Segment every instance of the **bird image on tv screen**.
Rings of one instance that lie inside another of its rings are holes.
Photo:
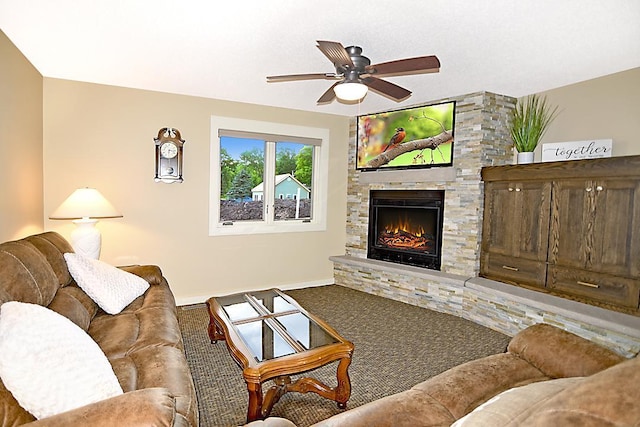
[[[442,166],[451,166],[453,161],[454,124],[455,118],[455,101],[386,112],[358,116],[357,149],[356,167],[360,170],[373,170],[381,168],[424,168]]]

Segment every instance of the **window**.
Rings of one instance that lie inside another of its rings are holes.
[[[212,116],[211,129],[211,178],[209,235],[218,235],[317,231],[326,229],[326,204],[328,165],[328,130],[324,129],[224,117]]]

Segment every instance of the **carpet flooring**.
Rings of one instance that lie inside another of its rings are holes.
[[[305,308],[320,317],[332,326],[344,337],[354,343],[355,349],[349,370],[352,392],[346,408],[352,408],[391,394],[397,393],[461,363],[504,351],[510,337],[455,316],[436,312],[337,285],[325,286],[286,291]],[[245,424],[248,398],[241,370],[231,357],[224,342],[211,343],[207,334],[208,314],[204,304],[178,307],[178,317],[184,340],[185,350],[195,383],[199,404],[201,427],[215,427],[240,426]],[[305,427],[340,412],[336,404],[313,393],[287,393],[273,408],[271,415],[287,418],[300,427]],[[311,375],[331,386],[335,386],[336,362],[313,371]]]

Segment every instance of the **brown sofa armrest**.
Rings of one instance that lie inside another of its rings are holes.
[[[501,353],[470,361],[454,367],[416,385],[412,389],[422,392],[438,402],[447,409],[455,420],[465,415],[487,400],[508,389],[548,379],[544,374],[526,361],[512,354],[506,353]]]
[[[77,426],[110,427],[118,425],[131,427],[140,426],[170,426],[179,427],[188,426],[188,422],[176,412],[174,398],[165,388],[148,388],[127,393],[46,418],[27,424],[31,427],[62,427]]]
[[[518,333],[511,341],[508,346],[509,352],[527,361],[551,378],[557,378],[583,376],[589,376],[602,370],[626,360],[624,357],[606,348],[579,336],[548,324],[536,324]]]
[[[160,267],[153,265],[130,265],[128,266],[119,266],[118,268],[128,272],[136,275],[144,279],[151,285],[156,285],[161,284],[163,280],[163,276]]]

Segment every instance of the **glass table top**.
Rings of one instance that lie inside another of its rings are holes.
[[[237,294],[215,299],[222,308],[241,338],[250,350],[255,359],[259,362],[284,356],[339,342],[333,335],[307,315],[295,302],[276,290],[269,290],[243,294]]]

